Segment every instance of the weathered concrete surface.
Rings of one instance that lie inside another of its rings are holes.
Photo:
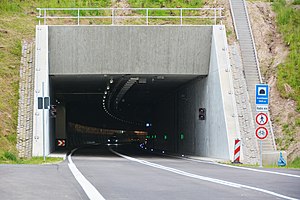
[[[70,74],[190,74],[207,75],[209,63],[210,55],[212,32],[212,26],[49,26],[49,53],[50,75],[61,74],[59,75]]]

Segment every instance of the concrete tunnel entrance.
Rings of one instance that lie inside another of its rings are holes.
[[[219,158],[230,159],[234,134],[229,134],[229,130],[237,133],[235,121],[231,117],[233,112],[232,97],[228,92],[231,88],[226,71],[229,65],[225,30],[224,26],[89,26],[37,26],[37,37],[37,64],[36,68],[40,68],[36,74],[35,90],[39,92],[43,81],[45,89],[45,96],[50,96],[52,106],[56,104],[57,112],[55,119],[45,118],[46,132],[45,138],[47,154],[55,150],[56,139],[65,138],[70,145],[75,145],[73,136],[70,127],[77,125],[102,129],[148,132],[156,137],[156,148],[179,153]],[[38,108],[34,117],[35,135],[39,135],[41,120]],[[35,138],[33,148],[33,155],[41,155],[41,141]],[[205,120],[199,120],[199,108],[206,108]],[[36,99],[41,93],[35,92]],[[51,115],[46,110],[46,116]],[[147,122],[153,126],[146,126]]]
[[[179,104],[186,103],[192,100],[187,98],[186,93],[179,90],[204,77],[201,76],[189,75],[88,75],[82,75],[78,76],[50,76],[52,98],[57,108],[57,117],[54,122],[53,131],[56,135],[56,139],[67,139],[69,147],[78,145],[77,140],[71,137],[76,137],[72,128],[73,124],[109,130],[139,131],[148,132],[148,135],[155,135],[156,143],[156,147],[174,152],[184,152],[179,142],[183,143],[193,139],[192,133],[187,133],[179,127],[177,123],[179,119],[178,113],[180,113]],[[106,138],[108,135],[95,134],[95,139],[88,137],[83,139],[82,144],[93,141],[97,142],[99,138]],[[124,91],[124,86],[133,79],[135,80],[131,87]],[[195,143],[193,145],[189,144],[190,148],[188,152],[194,155],[195,151]],[[166,109],[164,104],[169,105]],[[102,139],[99,142],[106,142]]]

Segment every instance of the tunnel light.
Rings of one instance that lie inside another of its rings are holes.
[[[165,152],[166,151],[162,151],[163,155]]]
[[[105,91],[104,93],[106,96],[107,92],[107,91]]]
[[[110,84],[112,84],[114,82],[112,78],[110,80]]]
[[[150,150],[153,152],[153,149]]]
[[[110,86],[108,84],[106,88],[108,91],[110,88]]]
[[[104,94],[103,98],[105,99],[106,97]]]

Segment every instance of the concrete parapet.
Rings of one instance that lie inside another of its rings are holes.
[[[262,155],[263,159],[263,163],[264,167],[266,165],[277,165],[277,163],[280,157],[280,152],[282,152],[282,155],[286,162],[287,160],[287,153],[284,151],[272,151],[268,152],[263,152]]]

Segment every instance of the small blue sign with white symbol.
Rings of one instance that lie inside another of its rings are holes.
[[[261,112],[268,112],[269,96],[269,86],[266,84],[257,84],[256,87],[256,105],[256,111]]]
[[[269,103],[269,86],[266,84],[257,84],[256,87],[256,104],[259,105],[268,105]]]

